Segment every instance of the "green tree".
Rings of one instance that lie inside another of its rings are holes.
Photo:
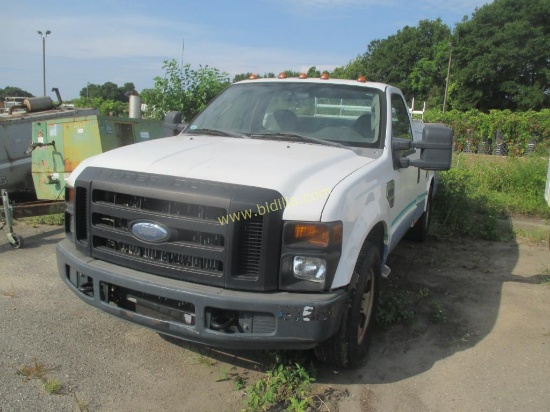
[[[284,70],[284,71],[280,73],[286,73],[287,77],[297,77],[301,74],[300,73],[299,71],[288,70]]]
[[[101,98],[104,100],[111,100],[126,103],[128,102],[128,98],[127,94],[130,92],[135,92],[135,85],[130,82],[125,83],[121,88],[116,84],[112,82],[107,82],[102,85],[94,84],[89,84],[80,90],[80,97],[85,98]]]
[[[105,99],[101,97],[93,97],[88,98],[86,97],[82,97],[77,99],[74,99],[70,102],[76,106],[74,107],[91,108],[98,109],[101,115],[128,116],[128,102],[123,102],[116,100],[109,99]]]
[[[316,66],[313,66],[309,68],[307,72],[307,76],[310,78],[317,78],[321,76],[321,71],[318,70]]]
[[[182,69],[174,59],[170,61],[164,61],[163,69],[165,70],[165,75],[154,79],[154,89],[144,89],[141,94],[143,101],[147,106],[144,116],[151,118],[162,119],[167,111],[180,111],[185,121],[189,121],[193,118],[216,96],[229,84],[228,73],[221,72],[217,69],[206,66],[201,66],[197,69],[192,69],[190,65],[185,65]]]
[[[247,73],[243,73],[235,75],[232,82],[235,83],[240,81],[249,79],[249,77],[254,73],[248,72]],[[261,77],[260,75],[259,77]]]
[[[456,46],[453,51],[453,86],[451,94],[452,107],[462,110],[476,108],[485,112],[491,109],[525,110],[532,109],[537,110],[550,107],[550,0],[495,0],[473,12],[472,18],[457,25],[455,35]]]
[[[258,78],[275,78],[275,74],[271,72],[269,73],[265,73],[261,75],[255,73],[247,72],[248,73],[243,73],[235,75],[232,82],[234,83],[242,80],[246,80],[248,79],[250,75],[254,74],[258,76]]]
[[[369,43],[366,52],[349,62],[346,66],[334,69],[333,77],[355,79],[362,75],[366,76],[369,81],[378,81],[391,84],[400,88],[406,96],[420,100],[431,100],[438,103],[443,103],[443,98],[449,52],[449,47],[452,37],[450,28],[437,19],[433,21],[423,20],[415,27],[406,26],[395,34],[385,39],[377,39]]]
[[[7,86],[3,89],[0,88],[0,100],[2,100],[6,97],[34,97],[32,94],[17,87],[9,86]]]

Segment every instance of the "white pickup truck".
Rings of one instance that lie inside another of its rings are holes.
[[[57,245],[58,269],[63,282],[82,300],[111,314],[168,335],[216,347],[240,349],[314,349],[320,359],[340,367],[354,366],[366,355],[376,311],[380,277],[390,273],[385,259],[407,231],[421,241],[426,234],[430,201],[434,186],[434,170],[448,170],[451,160],[452,131],[446,127],[413,122],[400,90],[387,84],[343,80],[280,77],[276,79],[251,79],[233,84],[224,91],[177,136],[120,148],[83,161],[67,180],[66,238]]]

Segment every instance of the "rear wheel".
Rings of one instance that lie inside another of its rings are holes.
[[[319,344],[315,349],[316,356],[321,361],[340,368],[355,367],[366,357],[374,326],[378,300],[378,282],[380,278],[380,254],[378,248],[367,242],[364,247],[354,271],[348,293],[346,310],[342,318],[338,332],[328,340]]]

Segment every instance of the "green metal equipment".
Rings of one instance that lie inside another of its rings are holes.
[[[53,200],[60,200],[64,199],[65,180],[80,162],[88,157],[108,151],[118,147],[164,137],[165,133],[162,122],[157,120],[146,120],[138,118],[129,118],[92,115],[89,116],[39,121],[33,123],[32,134],[32,176],[36,193],[38,199]]]
[[[0,230],[7,230],[6,235],[11,246],[19,249],[23,244],[23,238],[13,232],[13,219],[51,214],[62,213],[65,208],[64,196],[65,180],[81,161],[91,156],[127,145],[178,134],[186,125],[181,122],[181,114],[177,112],[167,112],[164,122],[157,120],[145,120],[138,117],[123,117],[101,116],[80,111],[79,115],[60,118],[40,118],[32,124],[32,138],[30,146],[22,157],[32,154],[32,164],[31,173],[37,200],[14,205],[10,200],[7,189],[1,188],[0,219]],[[12,133],[8,137],[12,136],[14,141],[30,141],[31,137],[25,134],[25,130],[21,128],[20,133]],[[0,187],[3,181],[0,174]],[[132,107],[132,95],[130,101]]]

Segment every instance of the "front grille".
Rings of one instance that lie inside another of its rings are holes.
[[[263,223],[263,216],[259,216],[245,220],[239,226],[239,238],[238,273],[239,276],[248,277],[257,277],[260,273],[260,262],[262,247]]]
[[[282,226],[282,210],[263,215],[235,221],[223,222],[223,216],[246,216],[246,211],[252,210],[257,206],[281,197],[278,192],[266,189],[194,180],[183,180],[172,177],[110,170],[90,167],[85,169],[76,181],[75,217],[76,221],[77,247],[80,251],[100,260],[155,275],[179,280],[232,289],[266,291],[277,290]],[[151,242],[140,233],[134,234],[132,229],[137,222],[148,222],[169,234],[157,241],[153,235]]]
[[[218,260],[199,257],[173,252],[165,251],[159,248],[145,247],[130,243],[118,241],[97,236],[93,237],[93,248],[106,250],[136,261],[151,262],[155,262],[170,267],[212,272],[211,274],[220,275],[223,273],[223,263]]]
[[[94,190],[93,195],[93,202],[99,204],[103,203],[115,206],[125,207],[154,213],[165,214],[172,216],[179,216],[216,221],[218,217],[225,216],[227,212],[224,208],[200,205],[190,203],[157,199],[143,196],[139,196],[102,190]]]
[[[180,323],[189,326],[195,325],[195,305],[189,302],[182,301],[158,296],[118,286],[104,282],[100,282],[101,300],[107,304],[112,305],[137,313],[157,319]]]
[[[75,214],[76,224],[75,228],[76,232],[76,240],[84,244],[88,243],[87,242],[88,234],[88,192],[86,188],[82,187],[77,187],[75,194]]]
[[[202,245],[219,246],[224,246],[224,235],[203,232],[196,230],[176,229],[173,238],[179,242]],[[126,218],[120,218],[98,213],[94,213],[92,216],[92,224],[94,227],[118,230],[126,233],[129,229],[129,220]]]

